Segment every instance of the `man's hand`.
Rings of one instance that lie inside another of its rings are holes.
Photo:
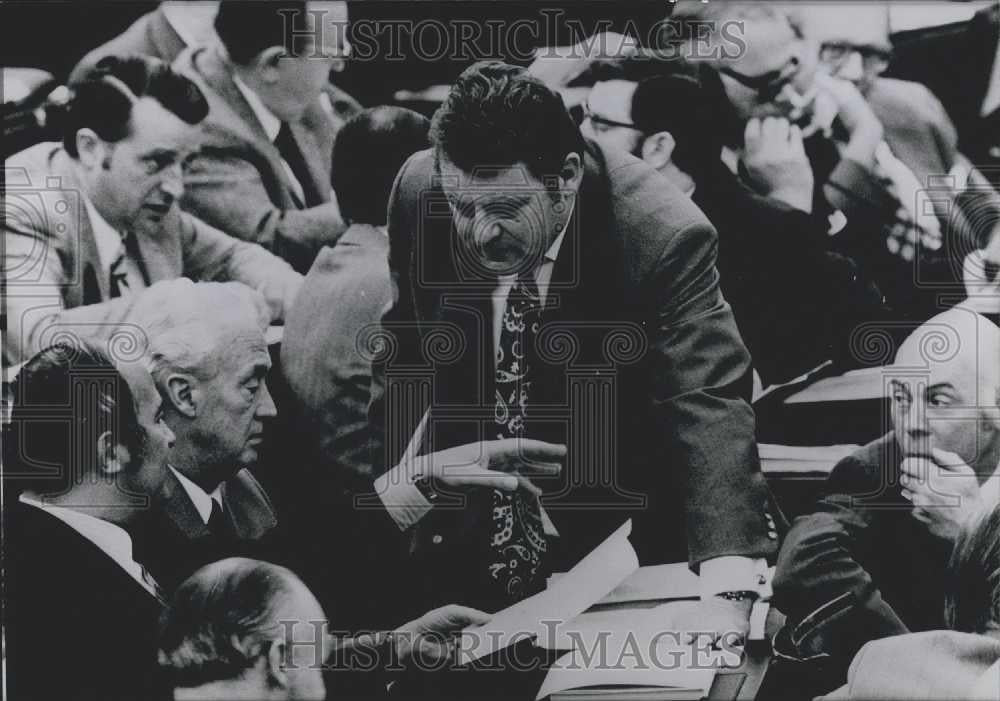
[[[868,167],[873,166],[875,150],[883,139],[883,126],[863,95],[852,83],[820,72],[814,77],[818,92],[816,98],[816,110],[822,112],[835,108],[837,118],[851,137],[842,155]]]
[[[416,657],[416,664],[432,667],[450,658],[455,649],[455,635],[470,625],[483,625],[491,619],[491,615],[475,609],[456,605],[449,605],[430,611],[417,619],[405,624],[394,632],[393,637],[397,659],[404,664]]]
[[[979,481],[974,471],[957,454],[932,448],[932,457],[909,457],[903,460],[901,467],[902,496],[913,504],[912,516],[926,525],[929,531],[940,538],[954,541],[968,519],[982,508],[983,500]]]
[[[677,631],[686,634],[686,642],[700,647],[723,646],[728,649],[744,644],[750,628],[749,620],[752,604],[751,600],[739,601],[731,601],[718,597],[702,600],[679,616],[671,624]]]
[[[530,477],[552,477],[559,474],[566,452],[566,446],[529,439],[509,438],[468,444],[414,458],[403,465],[403,469],[413,478],[426,477],[446,486],[456,488],[487,488],[511,491],[521,488],[537,496],[541,494],[541,490],[530,481]]]
[[[813,172],[804,148],[801,130],[784,118],[768,117],[762,121],[755,118],[747,123],[744,136],[745,142],[743,161],[750,179],[750,185],[761,194],[777,199],[795,208],[808,213],[812,211],[813,189]]]

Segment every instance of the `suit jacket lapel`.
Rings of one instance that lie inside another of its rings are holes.
[[[187,493],[174,473],[168,469],[165,481],[158,500],[160,509],[185,537],[189,540],[193,540],[208,537],[210,532]]]
[[[50,170],[60,178],[64,190],[73,190],[80,194],[77,239],[79,248],[77,253],[83,284],[82,298],[77,303],[84,305],[102,302],[110,299],[110,281],[104,272],[89,215],[82,199],[85,191],[77,177],[71,158],[61,147],[54,151],[50,157]]]

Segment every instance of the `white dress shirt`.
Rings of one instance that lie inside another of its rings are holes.
[[[147,572],[148,581],[143,574],[143,567],[133,559],[132,539],[125,530],[113,523],[91,516],[80,511],[42,503],[22,493],[19,498],[20,502],[42,510],[60,520],[91,542],[118,564],[129,575],[154,597],[158,596],[155,587],[151,584],[152,578]]]
[[[238,77],[234,73],[233,80],[238,89],[244,97],[264,131],[270,141],[274,142],[281,129],[281,120],[269,110],[257,94]],[[285,159],[281,157],[281,162],[287,176],[300,202],[305,203],[305,197],[302,185]]]
[[[205,492],[202,488],[192,481],[179,471],[172,466],[168,466],[169,468],[177,478],[194,505],[202,521],[207,525],[211,516],[213,500],[217,502],[222,509],[221,485],[210,494]]]

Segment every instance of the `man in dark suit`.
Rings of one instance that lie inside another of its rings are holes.
[[[161,3],[153,10],[141,16],[124,31],[107,42],[89,51],[76,65],[70,75],[69,82],[78,82],[106,56],[123,56],[137,54],[158,58],[169,64],[188,46],[204,44],[217,41],[212,24],[218,8],[218,2],[178,2],[168,1]]]
[[[255,291],[236,283],[194,283],[183,279],[156,284],[138,301],[128,320],[142,330],[149,345],[144,349],[152,361],[153,376],[165,398],[164,418],[178,438],[170,454],[168,473],[154,501],[155,517],[139,543],[144,562],[168,591],[206,562],[247,551],[264,553],[277,520],[271,501],[247,468],[256,464],[265,423],[277,414],[264,378],[271,365],[264,334],[268,324],[262,299]]]
[[[382,322],[394,337],[372,408],[378,495],[386,502],[408,506],[389,510],[402,529],[413,528],[414,565],[429,596],[488,608],[506,605],[542,588],[547,572],[568,566],[630,515],[635,521],[634,541],[646,563],[686,559],[702,576],[703,596],[698,630],[743,630],[762,562],[778,541],[754,442],[749,359],[717,284],[715,232],[701,213],[668,182],[637,159],[585,143],[558,96],[522,70],[499,62],[472,66],[460,76],[433,122],[434,149],[414,155],[400,171],[390,206],[391,269],[398,282],[399,300]],[[461,502],[429,485],[411,485],[395,478],[406,445],[427,451],[501,437],[544,439],[569,446],[565,470],[511,494],[487,490]]]
[[[830,655],[844,667],[865,641],[906,632],[943,628],[946,567],[955,539],[963,526],[985,505],[995,504],[1000,496],[1000,365],[1000,329],[962,304],[929,320],[906,339],[887,373],[891,390],[893,431],[836,464],[814,513],[797,518],[781,549],[774,584],[774,601],[789,618],[784,644],[797,658]]]
[[[138,530],[149,513],[149,499],[165,478],[167,454],[174,437],[162,421],[162,403],[149,373],[136,363],[115,368],[107,352],[81,344],[52,346],[31,359],[17,376],[11,424],[4,432],[4,475],[5,489],[4,528],[6,693],[18,699],[132,699],[153,697],[157,622],[163,603],[157,584],[134,558],[128,530]]]
[[[856,325],[883,314],[878,290],[860,279],[855,262],[828,251],[827,220],[813,213],[813,174],[797,128],[785,129],[773,122],[765,126],[759,121],[748,130],[747,149],[751,161],[758,152],[769,152],[772,166],[757,172],[767,179],[767,196],[757,194],[721,161],[722,137],[714,119],[721,83],[707,65],[695,70],[678,68],[670,74],[639,79],[645,63],[624,62],[619,78],[598,81],[588,95],[582,132],[599,143],[621,148],[644,160],[692,197],[719,232],[720,289],[733,307],[734,317],[764,386],[789,381],[831,359],[849,367],[852,362],[849,340]]]
[[[281,319],[301,284],[301,277],[280,259],[256,246],[238,241],[181,211],[178,202],[183,192],[182,170],[186,167],[194,125],[206,115],[208,106],[196,87],[157,59],[110,57],[77,85],[67,118],[63,144],[43,142],[5,161],[4,234],[3,257],[7,322],[3,353],[9,362],[21,362],[63,333],[108,335],[116,330],[141,290],[158,281],[180,277],[239,280],[265,293],[274,320]]]
[[[304,273],[321,247],[335,242],[345,227],[330,187],[331,165],[329,156],[337,130],[360,106],[329,83],[329,72],[343,66],[348,50],[346,42],[346,4],[334,2],[307,15],[307,2],[222,2],[214,25],[221,42],[212,46],[192,47],[177,58],[173,66],[200,86],[210,104],[209,116],[202,124],[199,142],[201,151],[190,168],[183,208],[241,240],[256,242],[283,257]]]

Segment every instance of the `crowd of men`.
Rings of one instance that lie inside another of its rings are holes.
[[[1000,182],[977,156],[1000,106],[999,3],[980,11],[968,26],[993,35],[993,63],[978,115],[956,127],[938,96],[920,83],[882,77],[894,54],[885,4],[676,3],[651,45],[609,32],[521,67],[498,60],[476,62],[457,76],[431,118],[392,104],[364,107],[334,84],[351,59],[344,2],[164,3],[82,60],[71,76],[59,142],[38,143],[5,161],[3,365],[17,368],[3,443],[6,689],[11,698],[313,699],[406,694],[400,671],[451,659],[457,633],[538,592],[631,517],[633,544],[643,565],[684,561],[699,575],[700,601],[675,626],[713,638],[747,634],[752,604],[769,593],[787,620],[774,642],[775,656],[810,682],[794,692],[848,698],[997,697],[1000,631]],[[840,373],[866,365],[858,331],[881,328],[897,343],[884,373],[892,426],[834,467],[818,502],[789,524],[761,472],[753,401],[764,390],[820,369]],[[289,33],[287,22],[307,13],[335,31]]]

